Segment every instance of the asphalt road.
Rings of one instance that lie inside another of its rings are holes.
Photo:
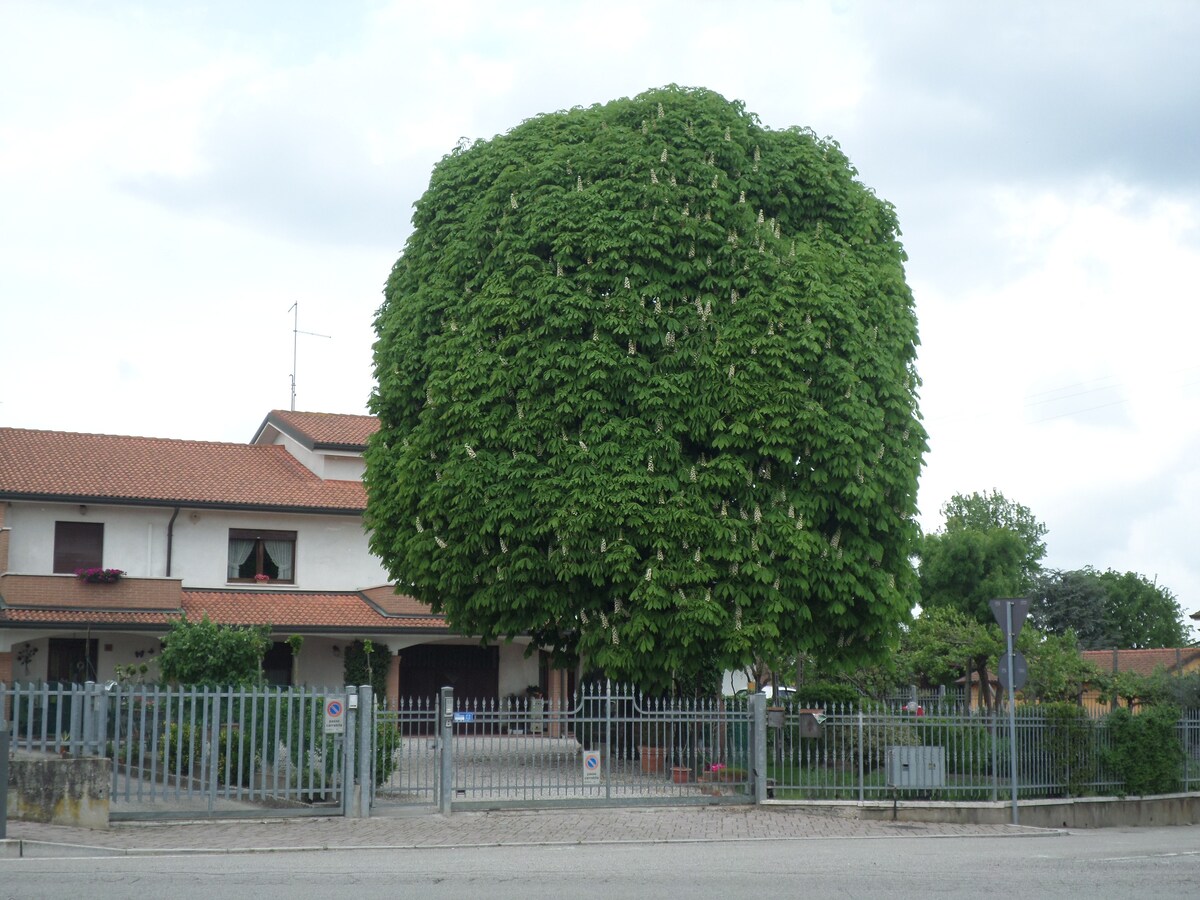
[[[757,898],[965,897],[1176,898],[1200,897],[1200,827],[1113,829],[1015,837],[847,838],[689,843],[372,850],[70,859],[31,858],[0,861],[0,899],[87,897],[92,900],[133,897],[214,898],[234,897],[273,898],[388,897],[586,900],[590,898]]]

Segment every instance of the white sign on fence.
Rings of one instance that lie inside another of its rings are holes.
[[[582,760],[584,781],[598,780],[600,776],[600,755],[599,751],[593,750],[584,750]]]
[[[346,704],[344,698],[340,697],[325,699],[324,734],[345,734],[345,716]]]

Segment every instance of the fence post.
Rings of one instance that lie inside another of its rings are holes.
[[[83,701],[82,732],[78,735],[72,734],[72,742],[77,742],[82,752],[86,754],[90,745],[92,732],[95,726],[95,693],[96,683],[88,680],[84,685]],[[59,734],[54,736],[56,744],[60,738]]]
[[[343,713],[346,720],[342,743],[343,747],[342,796],[342,817],[354,817],[357,813],[358,805],[354,801],[356,772],[354,759],[355,741],[356,709],[351,707],[350,697],[357,694],[354,685],[344,685],[346,701]]]
[[[860,702],[857,713],[858,781],[859,805],[865,805],[865,750],[864,746],[865,740],[864,715]]]
[[[766,696],[760,692],[749,696],[749,708],[751,719],[749,726],[751,747],[752,775],[754,780],[755,804],[763,804],[768,797],[767,767]]]
[[[359,731],[358,754],[358,764],[360,791],[359,798],[358,817],[364,818],[369,817],[374,792],[373,775],[373,764],[375,757],[375,743],[377,739],[377,730],[375,726],[373,688],[369,685],[360,685],[358,689],[359,705],[358,725]]]
[[[440,757],[439,800],[440,812],[444,815],[449,815],[452,810],[453,784],[453,727],[454,693],[452,687],[443,687],[440,691],[441,723],[438,750]]]
[[[5,716],[3,705],[7,698],[0,684],[0,840],[6,839],[7,817],[7,804],[9,772],[9,723]]]

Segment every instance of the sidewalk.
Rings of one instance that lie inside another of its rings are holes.
[[[323,818],[243,819],[161,823],[120,823],[103,832],[9,820],[7,848],[0,841],[0,859],[18,857],[79,857],[131,854],[232,853],[359,849],[418,849],[455,847],[740,841],[914,837],[1047,835],[1051,830],[1007,825],[969,825],[899,822],[875,822],[825,815],[796,807],[778,806],[742,807],[713,807],[552,809],[457,812],[447,817],[435,813],[363,819]]]

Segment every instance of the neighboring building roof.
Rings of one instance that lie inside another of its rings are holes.
[[[280,431],[286,433],[310,449],[365,451],[369,437],[379,429],[378,419],[372,416],[272,410],[261,424],[252,441],[257,441],[266,427],[273,426]]]
[[[0,498],[58,500],[73,502],[117,502],[144,505],[181,504],[196,507],[227,507],[316,512],[361,513],[367,502],[361,482],[322,480],[279,445],[258,445],[0,428]]]
[[[183,590],[182,609],[175,611],[111,610],[13,607],[0,605],[0,625],[68,625],[101,629],[137,627],[164,630],[183,614],[195,622],[206,616],[219,625],[270,625],[274,630],[312,633],[352,631],[405,633],[447,630],[445,619],[430,612],[428,607],[410,597],[402,599],[411,612],[400,614],[387,613],[361,592],[317,592],[242,590]]]
[[[1130,672],[1149,676],[1160,667],[1173,674],[1183,673],[1200,664],[1200,648],[1165,648],[1157,649],[1089,650],[1081,653],[1084,660],[1092,663],[1103,672]]]

